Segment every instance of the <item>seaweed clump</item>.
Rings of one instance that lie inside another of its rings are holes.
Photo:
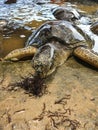
[[[32,75],[28,77],[22,77],[22,81],[16,83],[16,85],[21,87],[22,88],[26,90],[26,93],[33,94],[35,96],[41,96],[46,93],[46,89],[47,87],[45,83],[45,78],[40,77],[40,75],[38,74],[34,74],[36,75]]]

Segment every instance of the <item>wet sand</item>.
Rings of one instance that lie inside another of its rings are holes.
[[[11,89],[11,83],[16,83],[14,82],[20,81],[22,76],[28,76],[31,72],[33,75],[34,71],[32,67],[30,61],[22,61],[13,63],[9,62],[3,62],[5,63],[0,62],[0,117],[0,130],[97,130],[98,128],[98,71],[77,61],[73,58],[70,58],[68,61],[58,68],[56,72],[51,76],[47,78],[46,83],[47,87],[45,95],[44,93],[41,97],[36,97],[31,94],[28,94],[25,90],[21,88],[16,86],[14,89]]]

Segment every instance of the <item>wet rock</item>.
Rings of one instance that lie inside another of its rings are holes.
[[[16,3],[18,1],[16,0],[5,0],[4,4],[9,4]]]
[[[7,26],[8,22],[8,21],[4,19],[0,19],[0,30],[1,30],[5,27]]]

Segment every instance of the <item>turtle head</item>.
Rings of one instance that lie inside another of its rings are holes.
[[[56,19],[60,20],[64,20],[73,21],[77,19],[79,19],[80,15],[79,14],[75,9],[66,8],[60,7],[55,7],[57,8],[53,8],[52,11],[53,14]]]
[[[40,76],[41,77],[43,78],[46,77],[52,72],[51,68],[53,60],[54,50],[54,49],[50,44],[46,44],[48,45],[45,45],[39,48],[37,52],[34,56],[32,60],[32,64],[37,74],[38,73]]]

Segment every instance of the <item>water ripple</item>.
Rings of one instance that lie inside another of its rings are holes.
[[[16,23],[22,25],[26,24],[34,20],[38,21],[49,20],[53,20],[54,18],[54,17],[51,12],[51,8],[58,6],[59,5],[47,3],[39,5],[30,1],[28,3],[28,0],[26,1],[20,0],[20,2],[15,3],[17,4],[12,4],[8,5],[3,3],[3,1],[0,2],[0,19],[5,19],[9,21],[10,22]]]

